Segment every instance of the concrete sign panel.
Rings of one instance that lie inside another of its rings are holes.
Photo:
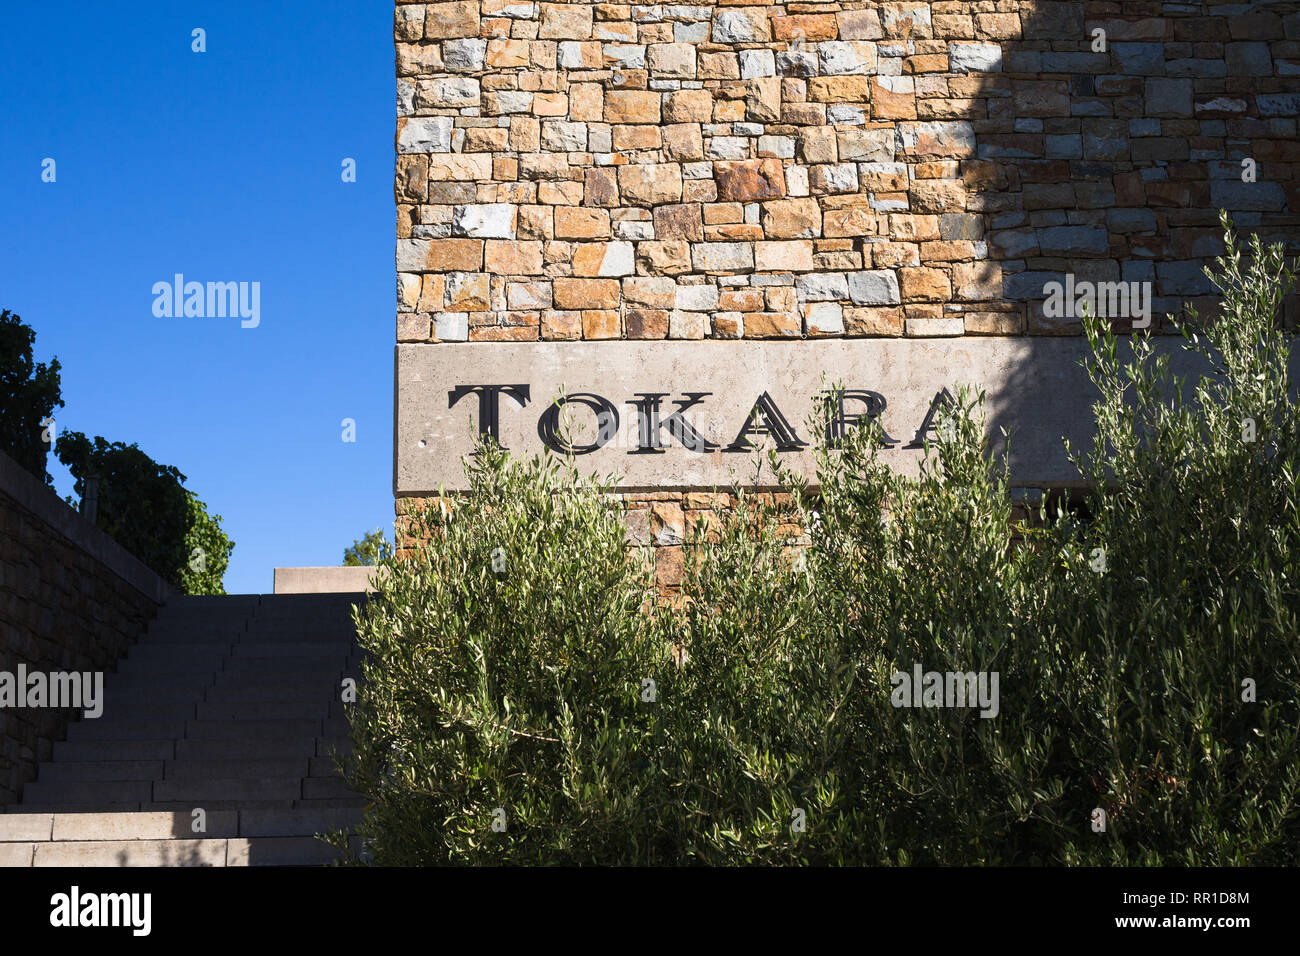
[[[1081,364],[1089,346],[1079,338],[962,338],[917,340],[882,339],[755,342],[655,341],[399,345],[396,349],[395,495],[424,495],[466,487],[463,461],[480,432],[492,434],[516,456],[571,449],[584,471],[619,475],[622,490],[709,489],[741,480],[752,487],[757,447],[776,449],[784,461],[813,476],[812,448],[827,436],[815,433],[809,421],[834,387],[845,389],[830,428],[846,429],[866,417],[878,417],[890,442],[882,459],[904,472],[916,473],[927,431],[932,435],[936,410],[964,384],[986,390],[985,412],[994,449],[1004,428],[1012,435],[1012,473],[1017,485],[1064,486],[1080,481],[1064,456],[1063,436],[1086,448],[1090,439],[1091,405],[1097,394]],[[758,488],[772,481],[767,470]]]

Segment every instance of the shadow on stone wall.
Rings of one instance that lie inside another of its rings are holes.
[[[975,135],[974,156],[961,162],[961,175],[985,221],[989,271],[1001,271],[1005,303],[1019,307],[1030,336],[1078,335],[1081,326],[1074,310],[1059,316],[1048,306],[1050,283],[1124,283],[1129,291],[1149,290],[1151,332],[1175,333],[1189,303],[1203,316],[1215,314],[1217,297],[1202,268],[1224,252],[1218,209],[1227,209],[1241,235],[1257,233],[1267,242],[1283,242],[1292,256],[1300,251],[1300,146],[1296,138],[1300,77],[1300,3],[1166,3],[1052,2],[1022,5],[1017,32],[1014,13],[975,13],[974,20],[985,32],[1008,34],[997,49],[972,47],[964,59],[981,70],[950,82],[958,93],[973,84],[969,120]],[[1045,354],[1050,346],[1040,338],[988,396],[989,420],[994,437],[1010,417],[1005,410],[1016,405],[1042,409],[1046,418],[1064,390],[1093,389],[1082,369]],[[1116,333],[1133,333],[1136,309],[1130,301],[1127,314],[1110,317]],[[1300,301],[1294,292],[1283,309],[1286,325],[1295,329]]]

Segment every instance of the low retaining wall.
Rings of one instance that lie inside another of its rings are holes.
[[[274,594],[307,594],[364,592],[375,590],[373,578],[378,574],[383,571],[372,566],[350,567],[346,566],[328,566],[322,567],[274,568]]]
[[[15,675],[21,665],[30,673],[102,671],[113,668],[128,646],[140,636],[172,590],[159,576],[66,504],[56,493],[0,452],[0,673]],[[80,709],[32,708],[0,702],[0,806],[18,802],[22,786],[35,777],[36,764],[50,757],[54,742],[65,737],[68,721],[80,713]]]

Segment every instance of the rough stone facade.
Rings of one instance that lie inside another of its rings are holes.
[[[1012,0],[941,2],[631,5],[486,0],[396,4],[398,342],[1056,333],[1078,331],[1077,320],[1045,317],[1043,285],[1069,271],[1083,280],[1152,282],[1156,317],[1210,291],[1201,265],[1220,250],[1216,208],[1228,208],[1241,226],[1294,240],[1300,232],[1300,8],[1295,3],[1043,2]],[[1243,160],[1254,161],[1253,181],[1243,181]]]
[[[618,496],[625,506],[626,538],[633,560],[642,562],[653,571],[654,584],[659,594],[667,598],[678,592],[684,574],[686,541],[691,533],[698,531],[708,537],[710,527],[735,505],[732,492],[684,492],[668,491]],[[435,498],[404,498],[397,501],[399,537],[398,556],[408,556],[428,541],[411,536],[403,520],[404,515],[427,507],[454,508],[454,501]],[[792,524],[781,529],[792,548],[809,543],[803,528]],[[769,504],[790,504],[790,494],[760,492],[753,495],[754,499]]]
[[[756,0],[640,5],[485,0],[399,3],[395,10],[397,85],[397,342],[410,343],[628,339],[693,339],[1078,334],[1079,318],[1045,311],[1046,286],[1071,274],[1081,281],[1147,283],[1155,332],[1165,313],[1214,306],[1202,267],[1222,250],[1217,209],[1227,208],[1240,228],[1300,248],[1300,3],[990,0],[917,2],[762,3]],[[697,512],[687,490],[631,497],[630,541],[654,550],[659,584],[670,588],[681,564],[672,515]],[[1294,327],[1300,310],[1293,294],[1285,318]],[[399,516],[425,499],[400,499]]]
[[[31,672],[105,671],[113,668],[128,646],[141,636],[169,590],[164,582],[0,452],[0,670],[14,674],[21,663]],[[37,762],[50,759],[54,742],[64,738],[68,722],[78,711],[5,707],[0,710],[0,806],[18,802],[22,786],[34,778]]]

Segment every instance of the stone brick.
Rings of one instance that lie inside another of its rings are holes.
[[[754,266],[754,252],[752,244],[741,242],[709,242],[691,244],[692,266],[699,272],[720,273],[740,272],[752,270]]]
[[[700,204],[695,204],[658,206],[654,211],[654,236],[659,239],[683,239],[698,241],[704,238]]]
[[[582,207],[556,207],[554,214],[554,236],[558,239],[591,239],[606,238],[611,235],[609,214],[605,209]]]
[[[766,42],[772,39],[770,20],[766,8],[762,7],[739,8],[720,8],[713,15],[711,38],[714,43],[725,44],[756,42]]]
[[[485,245],[485,260],[484,267],[488,273],[499,275],[539,275],[543,273],[542,252],[542,243],[538,241],[522,241],[488,240]]]
[[[732,200],[746,202],[783,197],[787,193],[782,162],[776,159],[760,159],[734,162],[719,162],[714,165],[719,201]]]
[[[920,267],[918,268],[903,268],[898,271],[902,299],[906,302],[921,301],[944,301],[951,296],[951,286],[947,273],[940,269]]]
[[[617,309],[620,301],[620,285],[617,279],[571,278],[556,278],[553,283],[553,296],[556,307],[562,309]]]
[[[588,205],[603,207],[614,207],[620,204],[619,191],[615,170],[611,168],[589,167],[584,172],[583,202]]]
[[[812,242],[807,240],[789,240],[785,241],[761,241],[754,244],[755,269],[759,271],[776,271],[807,272],[813,270]]]
[[[537,36],[541,39],[580,40],[592,37],[594,5],[586,3],[540,3],[541,18]]]
[[[634,256],[632,243],[624,241],[580,243],[575,249],[572,262],[574,276],[591,277],[605,277],[631,275],[634,270]]]
[[[654,92],[635,90],[610,90],[604,96],[604,120],[610,123],[659,123],[661,119],[661,95]]]
[[[707,123],[712,120],[713,102],[713,95],[708,89],[703,90],[685,90],[667,94],[663,99],[663,121],[669,123]]]
[[[848,276],[848,293],[855,305],[866,306],[897,305],[900,301],[900,288],[896,274],[889,270],[852,272]]]
[[[1000,263],[993,261],[960,263],[953,266],[953,282],[957,296],[965,300],[997,300],[1002,298],[1002,269]]]
[[[680,166],[676,164],[639,164],[618,167],[618,186],[624,203],[643,206],[650,206],[681,201],[682,196],[682,178]]]
[[[582,312],[583,339],[596,340],[617,339],[621,337],[620,315],[616,307],[606,309],[589,309]]]
[[[425,5],[425,38],[430,39],[442,39],[468,37],[476,37],[479,33],[479,2],[448,2],[446,3],[431,3]]]

